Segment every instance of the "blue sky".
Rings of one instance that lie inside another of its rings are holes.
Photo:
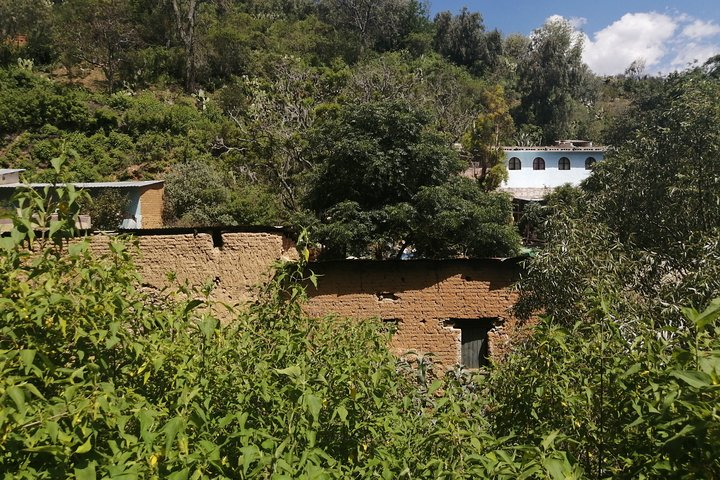
[[[647,73],[667,72],[683,68],[695,60],[702,62],[709,57],[720,52],[720,0],[578,0],[574,1],[538,0],[430,0],[431,17],[440,11],[449,10],[456,13],[464,6],[481,13],[487,29],[497,28],[505,35],[513,33],[528,34],[551,17],[560,16],[570,21],[584,38],[584,60],[597,74],[611,74],[622,73],[633,60],[642,59],[645,63]]]

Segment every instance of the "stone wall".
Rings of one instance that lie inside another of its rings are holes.
[[[225,231],[218,229],[192,230],[184,229],[162,230],[143,230],[128,232],[137,236],[140,252],[135,259],[144,285],[153,288],[160,289],[168,285],[167,276],[170,271],[176,276],[178,282],[199,286],[212,282],[215,286],[213,295],[216,300],[232,304],[245,302],[253,298],[253,288],[267,280],[273,263],[281,258],[294,259],[297,255],[294,243],[280,230],[269,229],[253,231]],[[100,252],[106,251],[110,238],[104,235],[91,236],[93,250]]]
[[[457,321],[484,321],[493,318],[493,328],[488,336],[490,357],[498,358],[507,352],[511,340],[521,334],[516,321],[508,311],[518,296],[510,287],[517,279],[520,268],[517,260],[484,259],[480,260],[360,261],[356,260],[314,263],[311,267],[319,277],[317,290],[309,288],[310,301],[306,309],[310,314],[319,316],[330,313],[361,319],[375,317],[397,324],[397,331],[393,337],[392,348],[399,355],[411,350],[419,354],[433,352],[435,361],[449,367],[461,361],[461,330],[456,328]]]

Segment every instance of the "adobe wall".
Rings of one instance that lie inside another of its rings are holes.
[[[134,259],[145,286],[160,289],[168,285],[167,274],[172,271],[180,283],[188,282],[192,286],[201,286],[211,282],[215,285],[213,296],[216,300],[232,304],[245,302],[253,298],[252,288],[268,280],[272,263],[282,258],[295,259],[297,255],[294,242],[280,232],[256,232],[188,231],[163,234],[137,230],[140,254]],[[97,253],[107,251],[110,237],[103,235],[91,236],[91,248]]]
[[[441,363],[448,367],[460,362],[461,339],[460,332],[449,320],[476,319],[495,317],[497,321],[488,339],[491,358],[499,358],[508,351],[510,341],[521,333],[518,324],[508,311],[518,296],[510,288],[519,275],[520,267],[517,260],[486,259],[482,260],[433,260],[372,262],[355,260],[332,262],[319,262],[311,265],[312,270],[319,275],[317,290],[308,288],[310,299],[306,312],[319,316],[330,313],[359,319],[376,317],[397,323],[397,331],[393,337],[391,348],[399,355],[411,350],[419,354],[434,352],[436,363]]]
[[[360,319],[376,317],[398,324],[390,347],[399,355],[411,350],[419,354],[433,352],[435,362],[450,367],[460,361],[461,333],[449,320],[497,319],[488,339],[491,358],[499,358],[508,351],[510,343],[521,332],[516,321],[508,312],[518,296],[511,288],[520,271],[519,261],[494,259],[472,260],[457,260],[375,261],[353,260],[313,263],[310,268],[319,275],[318,288],[308,287],[309,300],[305,308],[307,313],[318,317],[333,313],[343,316]],[[297,255],[294,243],[280,231],[237,232],[212,229],[205,231],[176,231],[140,229],[133,232],[137,235],[140,251],[135,260],[145,286],[159,290],[168,285],[167,272],[174,272],[178,282],[201,286],[210,282],[215,286],[213,296],[216,300],[231,304],[242,303],[253,299],[253,288],[267,280],[273,263],[280,258],[295,259]],[[107,251],[110,237],[103,235],[91,236],[92,249],[97,252]]]
[[[163,226],[163,202],[164,188],[163,184],[157,184],[143,188],[140,196],[140,200],[142,220],[142,224],[143,228],[159,228]]]

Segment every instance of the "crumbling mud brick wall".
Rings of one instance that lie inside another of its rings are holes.
[[[159,228],[163,226],[163,217],[162,219],[163,210],[164,184],[155,184],[143,188],[141,192],[140,199],[142,218],[142,224],[143,228]]]
[[[499,359],[507,352],[513,339],[522,333],[519,323],[508,311],[518,297],[511,287],[518,277],[520,268],[518,259],[501,260],[497,259],[463,260],[371,261],[350,260],[333,262],[319,262],[311,265],[312,270],[319,275],[318,288],[309,287],[308,292],[310,298],[306,310],[309,314],[319,316],[331,314],[360,319],[375,317],[398,325],[390,347],[399,355],[412,350],[419,355],[432,352],[435,356],[434,361],[449,367],[461,362],[461,330],[457,328],[458,322],[485,321],[493,318],[493,326],[488,335],[489,353],[491,358]]]
[[[268,280],[273,263],[280,259],[297,259],[294,242],[280,230],[236,231],[225,231],[218,229],[194,230],[189,229],[151,230],[133,230],[139,244],[139,251],[134,260],[138,268],[144,286],[158,290],[168,286],[168,273],[174,274],[177,282],[200,287],[211,282],[214,286],[213,298],[224,303],[240,304],[253,299],[253,289]],[[91,236],[93,250],[99,253],[107,250],[110,238],[104,235]]]

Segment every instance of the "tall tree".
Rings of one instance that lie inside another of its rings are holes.
[[[436,51],[456,64],[469,68],[473,73],[480,74],[485,73],[493,67],[502,51],[502,43],[500,35],[497,31],[486,34],[482,16],[477,12],[470,12],[464,7],[458,15],[454,15],[448,11],[437,14],[434,20],[435,31],[434,42],[434,47]]]
[[[427,129],[429,118],[406,103],[398,101],[384,101],[357,105],[349,105],[329,114],[319,125],[310,147],[318,167],[316,180],[312,188],[308,205],[319,211],[346,200],[358,202],[363,209],[375,209],[387,204],[408,201],[423,186],[443,184],[451,175],[461,172],[462,165],[443,137]]]
[[[416,0],[321,0],[321,5],[327,22],[337,27],[356,34],[364,50],[375,48],[383,50],[392,50],[401,46],[406,36],[426,23],[426,15],[424,5]]]
[[[101,69],[106,77],[108,90],[113,93],[119,67],[129,50],[140,42],[133,22],[129,3],[122,0],[70,0],[61,5],[59,11],[60,20],[56,25],[56,33],[59,43],[67,55],[76,61],[85,62]]]
[[[499,85],[488,87],[483,96],[482,109],[473,122],[472,126],[463,139],[463,145],[465,154],[474,169],[476,178],[481,188],[485,191],[495,190],[507,176],[507,170],[504,164],[504,154],[501,147],[507,140],[512,132],[513,125],[503,88]]]
[[[182,43],[185,53],[185,77],[184,82],[186,91],[191,92],[196,87],[197,67],[198,39],[197,32],[199,8],[201,4],[208,2],[212,0],[171,0],[177,33]]]
[[[576,33],[568,21],[561,19],[551,19],[531,34],[529,47],[519,62],[519,87],[521,94],[521,102],[514,112],[516,124],[531,124],[543,128],[543,140],[545,144],[550,144],[555,140],[572,135],[573,110],[578,103],[586,103],[591,92],[584,88],[590,75],[589,70],[582,60],[582,37]]]

